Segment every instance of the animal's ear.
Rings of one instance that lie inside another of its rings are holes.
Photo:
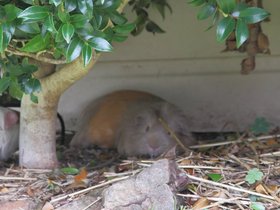
[[[19,118],[18,114],[14,111],[7,111],[4,115],[4,129],[9,129],[15,125],[19,120]]]

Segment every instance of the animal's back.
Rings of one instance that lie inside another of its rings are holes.
[[[99,146],[103,148],[113,148],[115,145],[115,138],[118,128],[123,117],[125,113],[131,104],[137,103],[139,101],[156,101],[163,100],[158,97],[146,92],[129,90],[123,90],[121,91],[117,91],[104,96],[92,102],[85,110],[84,115],[81,120],[79,124],[79,129],[71,142],[71,146],[86,146],[92,144]]]

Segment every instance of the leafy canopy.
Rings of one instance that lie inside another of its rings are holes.
[[[30,94],[33,101],[37,101],[36,96],[33,94],[41,89],[39,80],[35,79],[32,75],[37,69],[26,61],[23,63],[23,57],[29,57],[55,64],[59,64],[70,63],[81,55],[85,66],[90,62],[94,55],[94,52],[111,52],[113,48],[111,43],[115,41],[120,42],[125,41],[128,36],[132,31],[135,35],[140,33],[145,28],[152,33],[160,33],[164,31],[148,17],[148,9],[151,5],[155,6],[162,16],[165,17],[165,7],[171,9],[166,0],[133,0],[129,2],[137,16],[136,22],[129,23],[126,17],[118,11],[124,0],[20,0],[12,1],[2,0],[0,3],[0,51],[1,55],[0,64],[0,69],[2,73],[0,81],[0,94],[8,90],[9,94],[16,98],[20,99],[23,94]]]
[[[124,42],[130,33],[136,35],[145,29],[150,32],[155,33],[162,33],[164,32],[149,16],[148,10],[152,5],[160,14],[164,19],[166,9],[172,12],[171,7],[166,0],[128,0],[133,12],[135,12],[137,18],[133,23],[129,23],[125,15],[119,12],[118,9],[122,4],[123,0],[16,0],[12,1],[8,0],[0,0],[0,7],[0,94],[7,90],[12,97],[19,99],[25,94],[29,94],[35,103],[37,100],[35,93],[41,89],[39,80],[33,77],[33,73],[37,70],[35,66],[31,65],[25,57],[30,57],[42,61],[55,64],[62,64],[69,63],[81,56],[85,66],[91,61],[95,53],[113,51],[112,42]],[[238,47],[248,39],[249,34],[247,25],[259,22],[266,18],[269,14],[263,9],[254,7],[250,7],[241,1],[231,0],[189,0],[190,4],[201,7],[198,13],[197,18],[201,20],[211,17],[213,21],[212,27],[217,23],[217,40],[223,42],[235,30]]]
[[[218,42],[224,42],[229,36],[234,31],[237,41],[237,49],[248,39],[249,35],[248,24],[252,24],[257,23],[267,18],[270,14],[262,8],[255,7],[251,7],[243,1],[229,0],[192,0],[188,3],[194,6],[199,6],[201,7],[197,15],[198,20],[203,20],[208,18],[212,18],[212,24],[210,28],[217,24],[216,35]]]

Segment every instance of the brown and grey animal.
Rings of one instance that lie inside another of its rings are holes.
[[[81,146],[86,147],[90,145],[96,145],[105,148],[116,148],[121,155],[128,156],[145,156],[155,157],[167,151],[176,145],[176,141],[171,137],[169,133],[160,122],[159,119],[163,119],[186,147],[195,144],[187,128],[187,119],[181,110],[174,105],[161,98],[146,92],[129,90],[120,90],[104,96],[92,102],[85,110],[83,116],[80,120],[79,126],[79,130],[73,138],[70,144],[72,147]]]

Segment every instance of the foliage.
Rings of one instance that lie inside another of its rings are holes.
[[[249,37],[248,23],[249,24],[257,23],[267,18],[270,14],[262,8],[254,7],[250,7],[245,3],[241,1],[231,0],[192,0],[188,2],[194,6],[199,6],[201,7],[197,15],[198,20],[202,20],[212,17],[212,25],[208,28],[210,28],[217,24],[216,35],[218,42],[223,42],[229,37],[231,33],[235,31],[235,35],[237,40],[236,44],[238,49]]]
[[[35,102],[36,100],[34,93],[40,89],[40,81],[32,77],[32,73],[37,70],[30,65],[32,72],[26,67],[27,61],[23,64],[22,57],[30,57],[42,61],[55,64],[62,64],[71,62],[82,55],[85,67],[91,61],[94,56],[94,52],[112,52],[112,41],[120,42],[125,41],[130,32],[134,31],[134,35],[140,33],[144,27],[153,33],[164,32],[158,25],[149,19],[147,10],[151,5],[155,5],[162,16],[165,17],[165,7],[171,9],[166,0],[133,0],[129,2],[138,17],[135,23],[129,23],[124,14],[118,12],[118,8],[122,6],[122,0],[47,0],[19,0],[11,2],[11,1],[0,1],[0,56],[1,60],[0,67],[2,73],[0,81],[0,94],[6,90],[14,97],[20,99],[23,94],[30,94]],[[12,73],[16,68],[17,74]]]
[[[264,174],[258,169],[256,168],[252,168],[254,169],[249,170],[247,175],[246,176],[245,180],[250,184],[254,184],[256,181],[260,181],[263,177]]]
[[[255,202],[251,204],[250,208],[253,210],[265,210],[265,208],[263,204],[258,202]]]
[[[222,179],[222,175],[217,173],[210,173],[206,175],[210,178],[212,178],[210,179],[216,182],[218,182]]]
[[[155,22],[150,19],[148,12],[150,7],[155,7],[164,19],[166,15],[166,10],[173,12],[167,0],[130,0],[129,4],[136,15],[136,20],[130,24],[124,14],[119,12],[118,9],[122,4],[123,0],[18,0],[14,1],[2,0],[0,4],[0,68],[1,72],[0,87],[0,94],[5,91],[9,92],[15,98],[20,99],[23,94],[30,94],[32,100],[36,102],[37,100],[35,93],[40,90],[40,82],[31,74],[35,71],[35,67],[28,63],[26,59],[25,63],[22,58],[27,57],[44,62],[56,64],[61,64],[70,63],[81,55],[85,66],[90,63],[96,53],[103,52],[109,52],[113,51],[112,42],[120,42],[125,41],[130,33],[137,35],[145,29],[150,32],[155,33],[163,33],[164,31]],[[235,0],[191,0],[189,3],[195,6],[202,6],[198,14],[198,19],[205,19],[209,17],[213,17],[213,26],[217,21],[217,41],[224,41],[234,29],[235,30],[239,47],[248,37],[248,31],[247,24],[255,23],[260,21],[267,17],[269,13],[260,8],[250,7],[241,3],[237,4]],[[31,68],[26,68],[27,64]],[[16,70],[17,73],[12,73]]]
[[[265,118],[261,117],[257,117],[259,118],[256,118],[254,123],[250,126],[250,130],[256,135],[268,133],[270,125]]]
[[[62,168],[60,169],[62,173],[63,172],[64,174],[71,175],[75,175],[79,173],[79,169],[72,167],[65,167],[67,168]]]

